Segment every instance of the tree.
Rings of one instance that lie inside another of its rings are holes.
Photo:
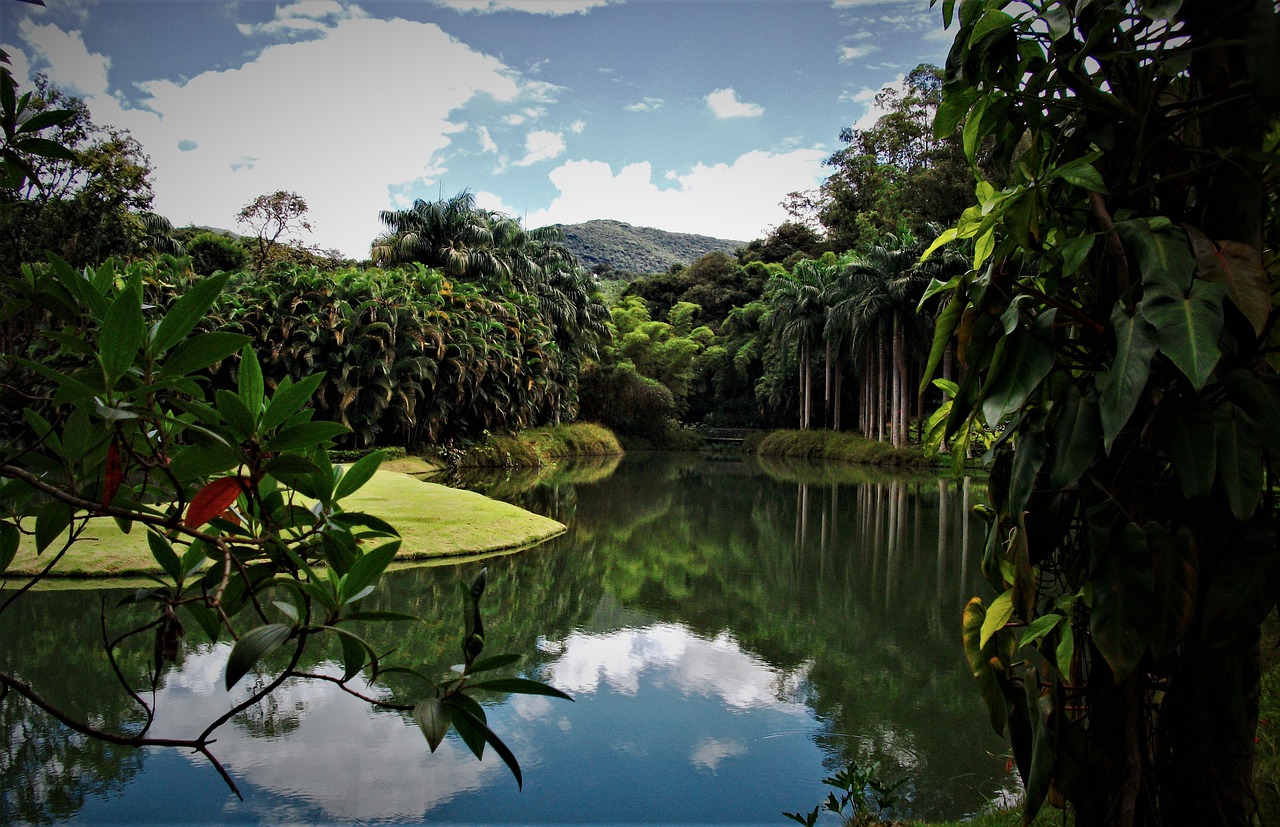
[[[845,147],[833,153],[824,163],[833,170],[816,193],[792,193],[784,204],[800,222],[815,214],[826,231],[829,247],[838,251],[872,245],[885,233],[918,232],[927,221],[950,225],[963,210],[971,185],[959,133],[935,133],[929,128],[941,99],[942,73],[936,66],[920,65],[907,75],[903,91],[887,87],[876,96],[876,106],[887,112],[865,131],[847,127],[838,135]]]
[[[483,657],[484,633],[479,606],[486,582],[483,569],[470,588],[464,627],[462,671],[439,681],[408,666],[392,666],[350,622],[411,622],[415,618],[363,611],[361,601],[373,590],[400,546],[396,530],[375,515],[346,511],[342,502],[372,477],[382,458],[375,452],[344,469],[329,462],[328,444],[349,429],[317,420],[309,403],[325,376],[315,373],[268,388],[257,355],[246,336],[227,331],[195,332],[230,278],[228,273],[205,278],[166,305],[146,300],[144,289],[157,281],[144,263],[120,269],[115,261],[78,270],[51,254],[49,266],[0,281],[5,313],[0,319],[0,398],[22,397],[29,402],[0,437],[0,574],[9,567],[25,537],[47,562],[40,575],[5,593],[0,613],[7,611],[50,574],[83,534],[111,526],[143,535],[160,572],[154,588],[138,590],[123,602],[152,609],[152,619],[109,640],[103,617],[103,647],[126,702],[141,712],[142,726],[61,708],[17,672],[0,671],[0,704],[28,703],[80,734],[123,747],[181,748],[202,753],[237,795],[239,790],[210,747],[218,729],[292,679],[329,682],[376,707],[411,712],[433,752],[453,727],[478,757],[491,745],[521,783],[518,761],[486,724],[484,711],[471,694],[486,691],[566,695],[535,681],[484,675],[513,662],[511,656]],[[234,640],[221,681],[228,690],[252,672],[262,679],[193,737],[168,738],[152,735],[153,693],[177,653],[187,623],[195,623],[214,643],[224,634]],[[28,128],[4,56],[0,53],[0,181],[21,181],[39,158],[59,157],[58,143],[33,143],[28,137],[58,122],[51,116]],[[374,678],[397,670],[415,681],[408,699],[368,698],[351,682],[363,672]],[[310,674],[299,667],[304,651],[330,641],[340,646],[343,675]],[[204,370],[222,361],[235,363],[235,386],[210,393]],[[119,664],[139,657],[151,660],[141,686]]]
[[[34,89],[18,98],[11,76],[7,74],[6,117],[14,130],[5,161],[12,173],[0,186],[0,274],[15,275],[21,263],[43,261],[45,250],[52,250],[77,267],[115,255],[129,256],[142,250],[155,235],[149,210],[152,200],[150,161],[128,131],[95,125],[84,102],[59,90],[43,77],[37,77]]]
[[[280,240],[303,230],[310,232],[312,228],[307,217],[308,207],[304,199],[296,193],[279,190],[272,193],[259,196],[244,206],[236,216],[237,223],[248,227],[256,237],[254,271],[259,274],[270,260],[273,252]]]
[[[219,271],[231,272],[243,267],[246,259],[245,251],[233,239],[217,233],[209,232],[201,232],[190,239],[185,245],[186,253],[190,257],[192,269],[198,274],[207,276]]]
[[[1003,2],[964,2],[934,131],[945,136],[961,127],[970,162],[984,144],[1006,179],[977,181],[977,201],[933,246],[968,238],[973,244],[972,271],[947,283],[931,360],[935,367],[951,337],[966,369],[947,417],[947,436],[962,435],[974,420],[1002,429],[990,471],[991,525],[983,570],[998,596],[970,601],[963,620],[964,648],[997,732],[1007,732],[1025,788],[1028,820],[1047,802],[1071,807],[1079,824],[1251,824],[1253,747],[1258,713],[1260,624],[1280,598],[1274,475],[1280,452],[1280,377],[1275,373],[1277,268],[1275,203],[1280,15],[1272,2]],[[949,25],[958,6],[945,0],[942,14]]]

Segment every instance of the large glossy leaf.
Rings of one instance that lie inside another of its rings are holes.
[[[38,554],[42,552],[47,548],[64,532],[69,528],[73,514],[71,506],[60,501],[55,500],[46,503],[38,508],[36,512],[35,531],[36,550]]]
[[[465,727],[472,728],[481,735],[488,744],[492,746],[506,764],[517,782],[518,788],[522,788],[522,773],[518,762],[514,754],[497,735],[490,730],[484,721],[475,716],[469,707],[463,706],[456,706],[451,711],[455,726],[461,733]]]
[[[469,684],[471,689],[483,689],[491,691],[516,694],[542,695],[572,701],[572,697],[560,690],[541,682],[523,678],[498,678]]]
[[[12,562],[15,557],[20,541],[20,534],[16,526],[11,523],[0,523],[0,573],[4,572]]]
[[[1055,488],[1065,488],[1072,485],[1096,458],[1102,445],[1101,439],[1102,433],[1097,397],[1092,393],[1084,396],[1075,384],[1068,384],[1054,405],[1055,419],[1051,434],[1053,460],[1050,470],[1050,485]]]
[[[1249,416],[1233,404],[1227,403],[1214,408],[1214,429],[1217,459],[1217,476],[1234,516],[1243,523],[1253,515],[1261,496],[1263,478],[1262,445],[1257,426]]]
[[[1027,707],[1031,720],[1032,746],[1030,768],[1025,781],[1024,822],[1030,824],[1035,818],[1048,795],[1056,763],[1056,749],[1048,722],[1053,713],[1052,702],[1046,694],[1042,696],[1039,686],[1039,674],[1035,668],[1028,668],[1024,674],[1024,686]]]
[[[1033,422],[1031,427],[1019,432],[1014,451],[1008,486],[1007,509],[1009,513],[1020,514],[1024,509],[1034,489],[1037,476],[1046,459],[1047,453],[1043,429]]]
[[[251,345],[247,344],[241,351],[237,377],[238,397],[251,416],[253,426],[250,431],[256,430],[262,412],[265,391],[263,374],[256,354]]]
[[[293,627],[283,624],[268,624],[251,630],[239,638],[234,645],[228,658],[225,677],[225,687],[229,690],[267,654],[281,646],[289,637]]]
[[[1169,401],[1161,407],[1156,424],[1156,434],[1159,444],[1169,455],[1174,473],[1184,496],[1190,500],[1206,497],[1211,491],[1217,468],[1217,445],[1212,413],[1208,406],[1196,398]]]
[[[1276,554],[1275,537],[1272,528],[1264,527],[1249,532],[1242,537],[1219,536],[1217,547],[1202,549],[1202,554],[1217,556],[1221,563],[1207,591],[1201,622],[1203,636],[1208,646],[1225,647],[1241,643],[1251,638],[1256,641],[1257,630],[1269,614],[1275,612],[1280,588],[1280,554]]]
[[[983,416],[989,426],[995,428],[1003,417],[1021,407],[1052,369],[1054,362],[1053,339],[1053,321],[1057,311],[1051,310],[1039,315],[1031,327],[1017,332],[1002,342],[1006,355],[998,368],[994,363],[983,396]]]
[[[1115,438],[1128,422],[1145,388],[1150,372],[1150,364],[1157,348],[1156,332],[1141,314],[1129,315],[1121,304],[1117,304],[1112,314],[1111,321],[1115,334],[1117,350],[1115,360],[1100,382],[1099,409],[1104,449],[1108,454]]]
[[[1191,247],[1184,231],[1175,227],[1166,219],[1135,219],[1117,222],[1116,229],[1126,248],[1132,251],[1139,265],[1144,289],[1176,293],[1187,293],[1196,266]]]
[[[1116,681],[1122,681],[1136,668],[1151,639],[1153,618],[1154,577],[1143,531],[1138,525],[1129,522],[1121,530],[1111,533],[1108,545],[1094,574],[1093,611],[1090,617],[1090,629],[1095,644],[1111,669]]]
[[[1169,358],[1187,377],[1197,391],[1203,387],[1221,357],[1218,341],[1223,325],[1222,301],[1225,294],[1225,286],[1195,278],[1186,293],[1158,291],[1149,291],[1141,303],[1142,313],[1157,331],[1160,352]]]
[[[394,540],[365,553],[356,559],[344,576],[340,599],[344,603],[354,601],[374,583],[394,558],[400,547],[400,540]]]
[[[338,436],[350,433],[350,428],[338,423],[328,422],[309,422],[303,424],[285,427],[267,442],[264,448],[269,451],[305,451],[327,442]]]

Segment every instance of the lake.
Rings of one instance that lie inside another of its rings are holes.
[[[427,622],[391,631],[378,643],[399,661],[444,674],[460,657],[463,600],[458,586],[487,565],[486,654],[521,652],[518,673],[550,682],[576,700],[516,695],[487,705],[489,724],[516,753],[525,775],[523,792],[492,749],[478,762],[452,732],[434,755],[408,714],[373,710],[327,685],[295,682],[222,729],[213,748],[246,796],[239,802],[204,758],[173,750],[131,751],[82,739],[13,697],[0,706],[6,740],[0,753],[0,823],[734,823],[787,824],[782,811],[807,811],[827,796],[821,780],[848,761],[877,764],[883,781],[904,780],[894,812],[901,817],[960,817],[977,811],[1011,787],[1005,743],[991,731],[960,649],[960,611],[970,596],[984,593],[978,571],[984,530],[965,505],[977,496],[969,482],[803,463],[747,461],[723,454],[641,454],[542,472],[476,474],[460,484],[560,520],[570,531],[538,547],[481,562],[394,570],[371,599],[380,608],[417,613]],[[118,591],[78,589],[31,594],[0,618],[0,661],[72,709],[92,709],[103,726],[128,725],[137,715],[112,682],[99,646],[102,606],[116,628]],[[210,645],[194,627],[186,637],[180,665],[164,675],[156,691],[158,736],[184,734],[228,707],[221,676],[229,646]],[[129,674],[145,674],[145,651],[122,664]],[[311,669],[340,672],[322,651]],[[385,695],[397,685],[379,685],[366,692]]]

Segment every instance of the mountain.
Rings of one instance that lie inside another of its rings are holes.
[[[665,272],[674,264],[687,265],[709,252],[724,252],[732,255],[739,248],[745,246],[745,242],[692,234],[670,232],[648,227],[638,227],[619,221],[599,219],[577,224],[556,225],[563,233],[565,246],[578,258],[583,267],[593,272],[616,271],[615,275],[629,274],[638,275]]]

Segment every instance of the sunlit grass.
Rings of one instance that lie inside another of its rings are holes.
[[[513,434],[490,434],[480,443],[467,449],[460,464],[472,467],[537,467],[549,464],[557,459],[573,456],[600,456],[620,454],[624,451],[613,432],[603,426],[591,423],[572,423],[523,431]]]
[[[565,527],[560,523],[475,493],[423,482],[405,474],[379,470],[365,486],[342,502],[345,510],[369,512],[387,521],[401,533],[402,545],[398,559],[427,559],[491,553],[529,545],[563,532]],[[116,577],[160,572],[149,551],[144,528],[137,526],[127,535],[109,518],[93,518],[83,536],[71,546],[52,572],[56,575],[71,577]],[[31,575],[42,569],[59,547],[58,542],[37,557],[32,539],[25,537],[7,575]]]
[[[924,466],[930,463],[919,447],[894,447],[888,443],[869,439],[853,433],[816,430],[783,430],[770,432],[753,445],[755,452],[763,456],[784,456],[879,465],[904,466]]]

